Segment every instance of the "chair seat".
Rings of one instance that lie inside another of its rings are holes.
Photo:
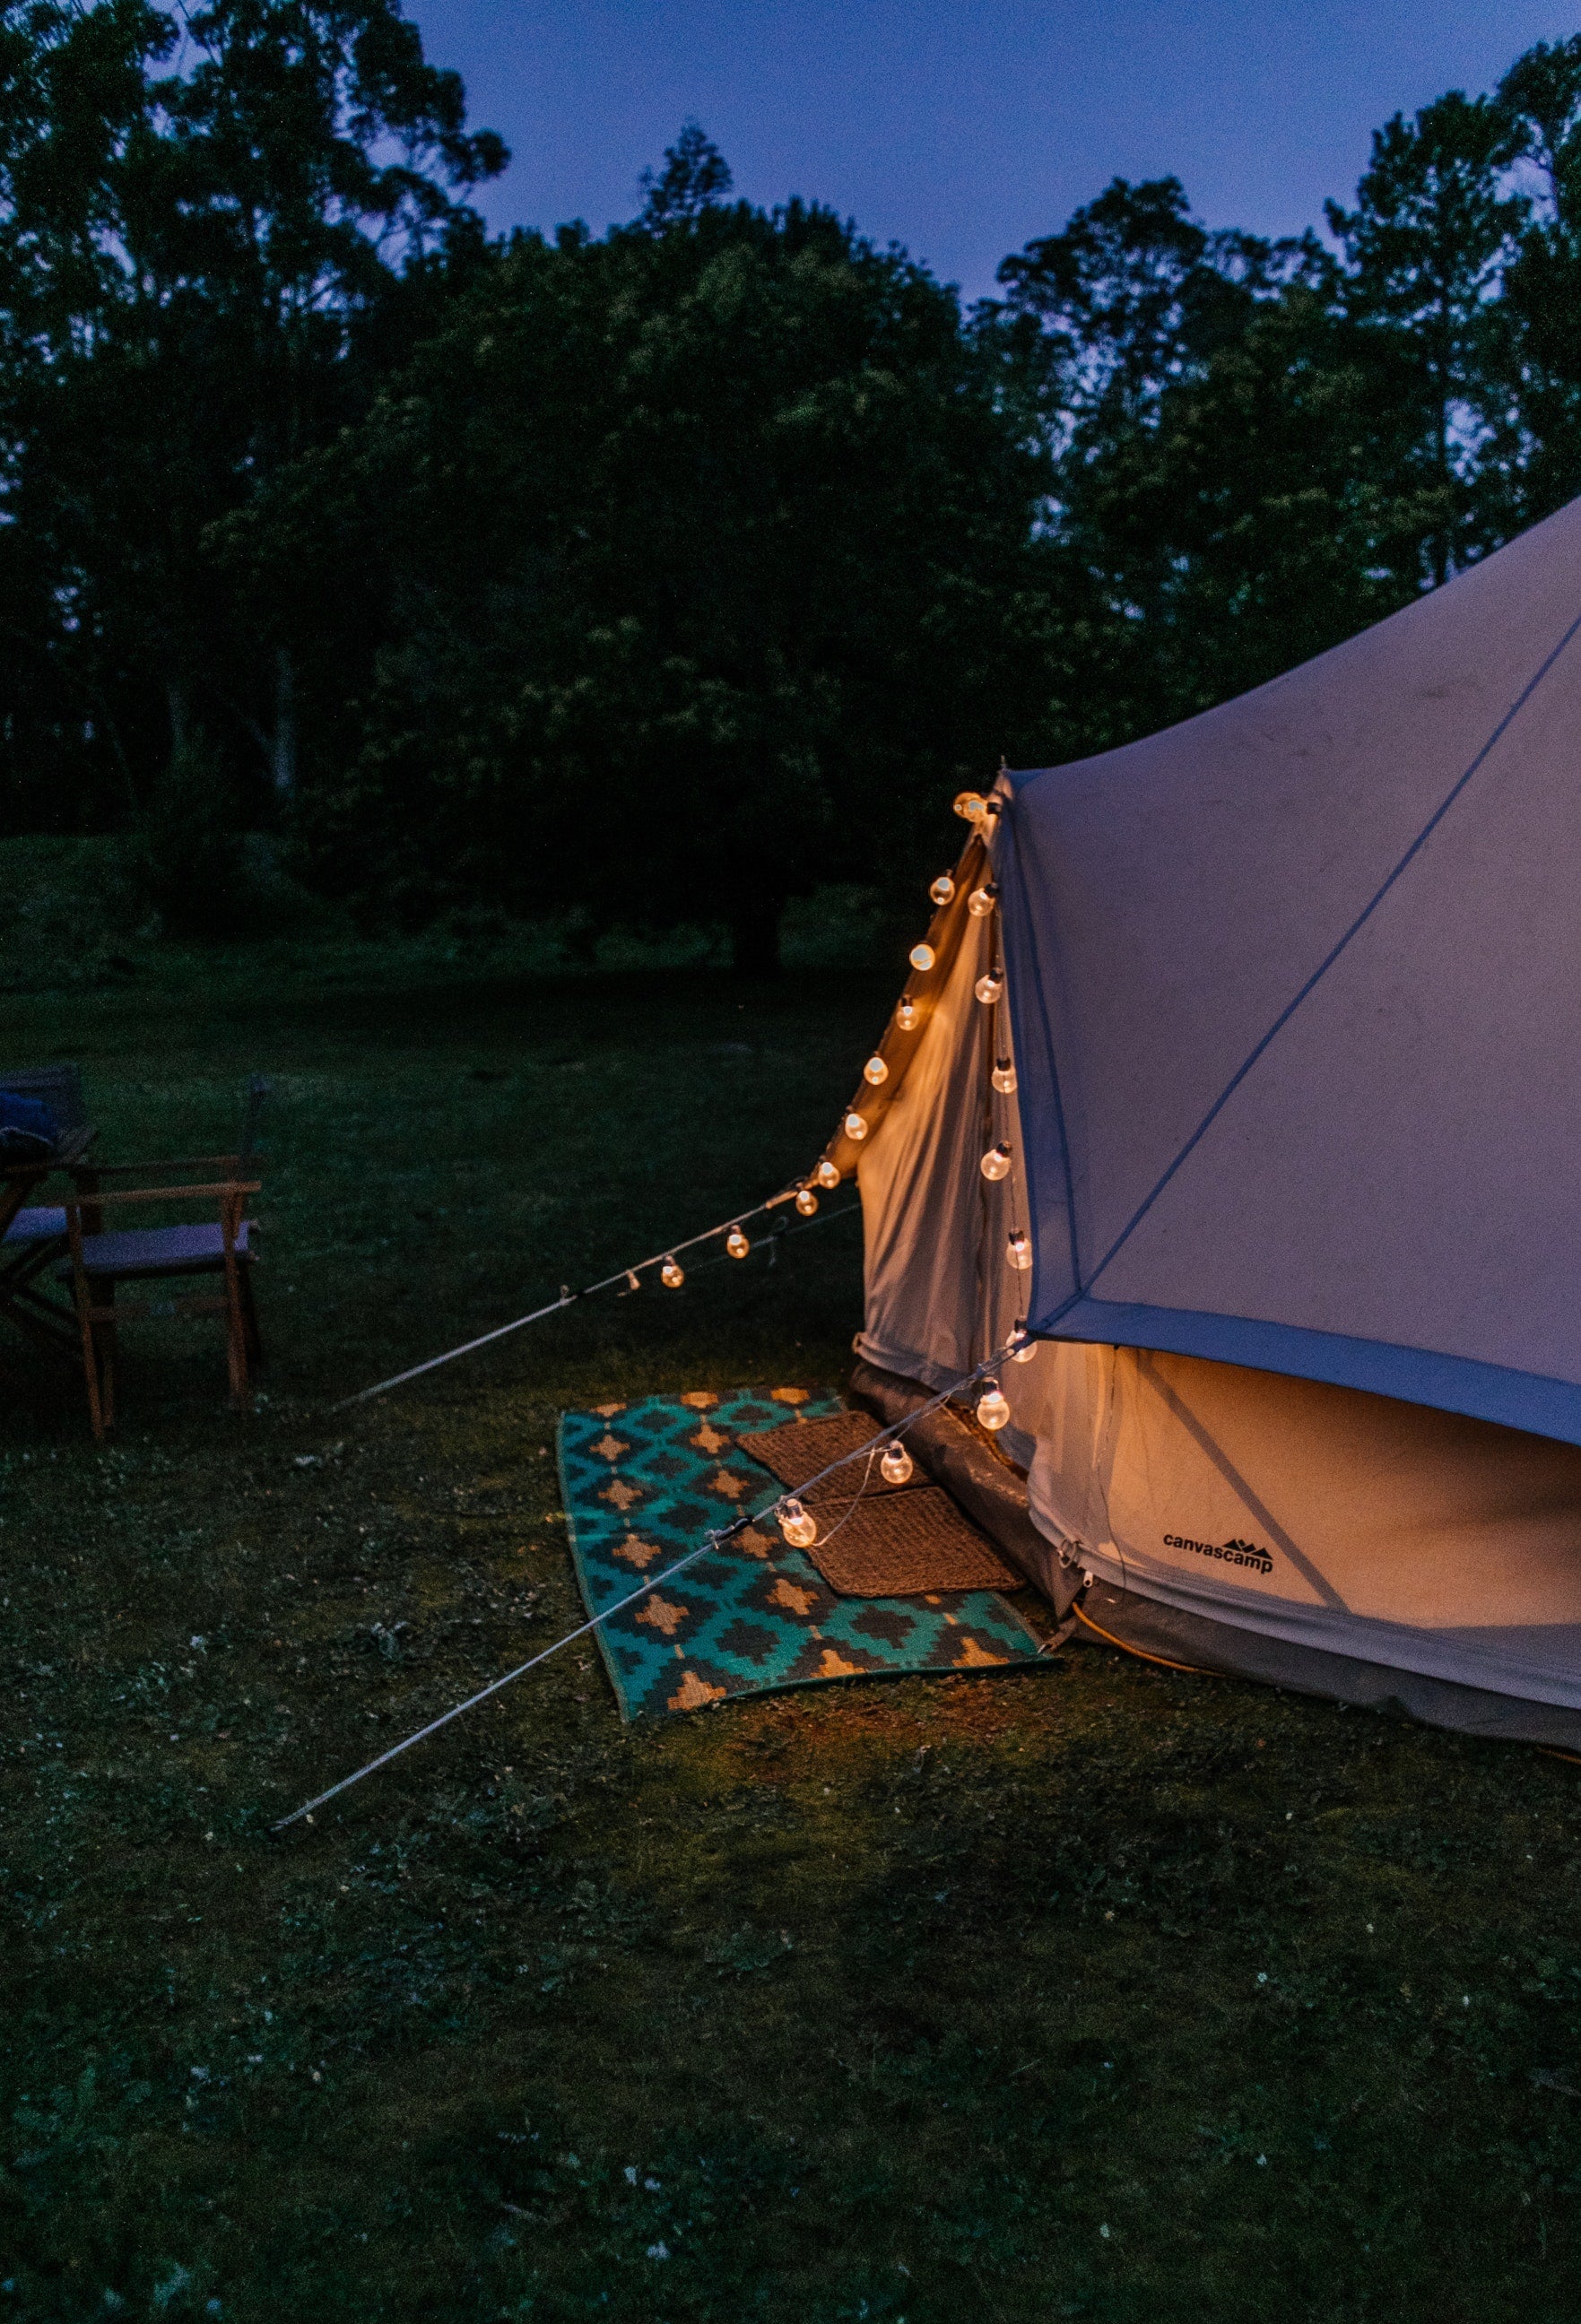
[[[57,1239],[67,1234],[66,1213],[63,1208],[33,1207],[22,1209],[15,1215],[3,1239],[7,1245]]]
[[[224,1266],[223,1233],[218,1222],[199,1222],[156,1229],[134,1230],[83,1237],[84,1270],[90,1277],[127,1279],[219,1271]],[[243,1222],[235,1240],[239,1258],[247,1259],[250,1222]],[[69,1259],[60,1261],[57,1270],[63,1278],[70,1277]]]

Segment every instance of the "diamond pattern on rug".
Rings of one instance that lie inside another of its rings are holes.
[[[770,1522],[754,1525],[601,1626],[596,1634],[624,1718],[699,1709],[729,1696],[884,1674],[984,1669],[1037,1661],[1040,1641],[1004,1599],[985,1589],[903,1600],[841,1599]],[[733,1440],[738,1431],[773,1427],[791,1407],[814,1419],[840,1412],[838,1397],[797,1388],[654,1397],[562,1415],[559,1433],[559,1471],[573,1560],[585,1604],[594,1615],[695,1548],[707,1531],[772,1504],[777,1489]]]

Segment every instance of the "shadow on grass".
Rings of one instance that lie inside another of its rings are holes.
[[[816,1154],[890,994],[847,976],[746,992],[706,974],[278,991],[262,971],[254,991],[31,999],[12,1033],[30,1054],[82,1056],[110,1153],[205,1150],[227,1127],[245,1071],[275,1074],[258,1292],[273,1361],[256,1408],[227,1415],[218,1335],[128,1331],[123,1434],[95,1449],[75,1400],[0,1424],[2,1600],[12,1667],[3,1755],[0,2317],[677,2319],[1568,2319],[1581,2303],[1576,2218],[1581,1794],[1562,1764],[1079,1647],[1031,1673],[804,1692],[623,1730],[590,1651],[578,1648],[282,1841],[268,1822],[578,1618],[550,1457],[559,1409],[643,1392],[839,1379],[860,1305],[859,1243],[848,1222],[760,1261],[581,1311],[390,1402],[331,1415],[330,1398],[751,1200]]]

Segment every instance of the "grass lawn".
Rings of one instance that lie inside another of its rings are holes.
[[[281,1840],[269,1821],[577,1619],[550,1448],[560,1407],[664,1389],[839,1380],[859,1310],[859,1240],[848,1220],[802,1236],[777,1265],[695,1268],[682,1294],[606,1298],[372,1407],[333,1414],[334,1398],[757,1198],[814,1156],[889,1003],[891,981],[825,971],[749,992],[707,971],[488,981],[436,955],[280,946],[5,1001],[10,1059],[81,1058],[109,1157],[208,1148],[227,1135],[245,1073],[274,1074],[259,1301],[273,1361],[254,1411],[227,1414],[217,1326],[128,1330],[119,1439],[96,1450],[80,1405],[0,1410],[0,1614],[8,1660],[0,1849],[0,2324],[7,2319],[1574,2319],[1580,2311],[1581,1767],[1230,1683],[1168,1674],[1090,1643],[1025,1674],[815,1690],[622,1730],[594,1654],[578,1647]]]

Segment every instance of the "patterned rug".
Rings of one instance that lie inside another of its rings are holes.
[[[1003,1598],[985,1591],[901,1600],[838,1598],[808,1561],[767,1524],[754,1525],[601,1627],[596,1635],[624,1719],[700,1709],[729,1696],[870,1675],[992,1668],[1038,1660],[1039,1638]],[[572,1554],[584,1601],[593,1614],[627,1596],[644,1574],[664,1569],[745,1508],[770,1507],[779,1489],[734,1442],[734,1432],[770,1427],[800,1411],[810,1419],[839,1411],[838,1398],[785,1388],[652,1397],[562,1415],[559,1436],[559,1470]]]

